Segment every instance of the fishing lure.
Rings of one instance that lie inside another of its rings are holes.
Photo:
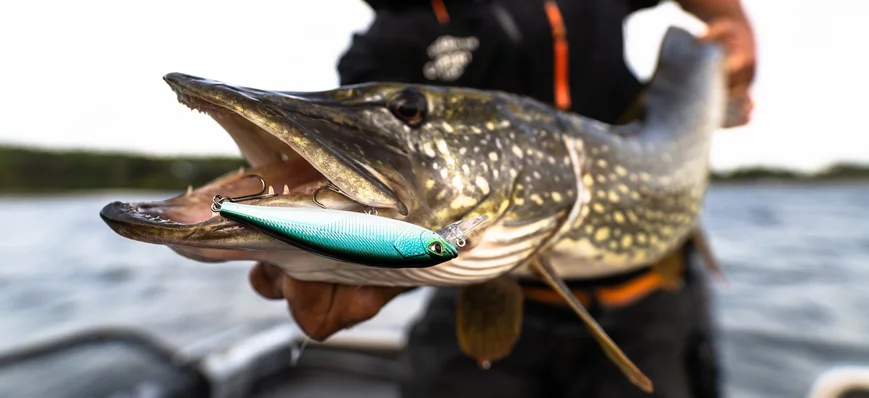
[[[293,246],[321,256],[345,262],[382,268],[425,268],[451,260],[458,256],[458,248],[466,244],[466,233],[486,220],[489,216],[481,216],[458,221],[436,232],[407,222],[351,211],[304,207],[271,207],[240,204],[235,202],[268,196],[264,195],[251,195],[239,198],[231,198],[218,195],[214,197],[212,209],[224,217],[260,231]]]

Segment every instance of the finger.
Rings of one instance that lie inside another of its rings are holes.
[[[725,64],[726,70],[729,76],[730,86],[736,86],[749,85],[753,80],[755,73],[755,66],[756,62],[755,55],[749,51],[729,51]]]
[[[382,308],[386,304],[398,295],[407,290],[406,288],[398,287],[379,287],[369,286],[365,287],[347,286],[339,286],[336,292],[336,303],[342,306],[343,311],[334,321],[343,328],[347,328],[370,319],[378,314]]]
[[[744,30],[745,28],[730,20],[726,19],[713,22],[710,24],[706,34],[700,38],[703,41],[710,42],[714,41],[720,43],[724,48],[726,53],[725,68],[728,75],[728,82],[731,87],[749,84],[753,81],[755,73],[755,55],[753,50],[750,46],[750,34]]]
[[[336,327],[332,325],[334,321],[330,322],[335,302],[335,290],[337,285],[329,283],[299,281],[286,275],[282,280],[283,286],[283,293],[292,316],[304,333],[316,341],[323,341],[337,331]]]
[[[735,23],[729,19],[721,19],[713,22],[708,25],[706,33],[700,37],[700,40],[705,42],[718,41],[731,35],[731,33],[735,28]]]
[[[728,70],[732,70],[737,62],[734,61],[746,58],[744,51],[734,51],[737,44],[736,30],[737,28],[734,24],[726,20],[714,22],[710,25],[705,35],[701,36],[701,41],[710,43],[715,42],[720,44],[728,55],[727,64]]]
[[[728,62],[729,85],[733,91],[733,89],[750,85],[754,81],[755,73],[755,68],[753,58],[743,57],[745,58],[738,58]]]
[[[249,273],[249,281],[252,287],[258,294],[267,299],[280,299],[284,297],[283,290],[280,284],[281,280],[280,274],[276,277],[274,267],[270,265],[262,263],[256,263]]]
[[[322,341],[339,331],[353,326],[374,317],[386,303],[405,290],[405,288],[340,285],[336,284],[298,281],[290,277],[285,277],[283,290],[293,317],[301,329],[311,338],[317,341]]]

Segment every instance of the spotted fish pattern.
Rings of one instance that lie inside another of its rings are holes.
[[[253,167],[268,172],[267,180],[295,181],[302,177],[293,164],[307,163],[355,201],[378,209],[379,213],[435,231],[455,221],[486,215],[489,221],[476,230],[456,259],[424,269],[383,269],[336,262],[292,252],[253,233],[211,220],[199,225],[146,222],[130,214],[130,206],[110,204],[102,215],[118,232],[137,239],[165,244],[192,258],[264,261],[278,266],[296,279],[351,284],[454,286],[481,283],[507,273],[524,277],[536,275],[529,265],[534,260],[545,264],[566,279],[597,277],[646,266],[680,245],[698,223],[707,186],[710,135],[726,123],[726,76],[720,47],[699,41],[685,31],[673,28],[665,35],[657,69],[644,93],[642,116],[627,124],[611,125],[555,109],[539,101],[503,92],[393,83],[368,83],[315,93],[296,93],[250,89],[180,74],[165,77],[184,104],[207,112],[228,131]],[[303,199],[289,195],[283,199],[288,205],[310,205],[310,196]]]

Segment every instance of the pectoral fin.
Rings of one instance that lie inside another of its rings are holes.
[[[719,263],[715,257],[702,226],[698,226],[690,238],[697,251],[706,267],[719,282],[726,284],[727,280]]]
[[[662,288],[670,292],[675,292],[681,287],[684,282],[683,276],[684,274],[685,262],[683,253],[680,247],[651,266],[653,271],[659,275],[663,283]],[[702,227],[699,226],[690,234],[688,239],[692,242],[710,273],[720,282],[727,282],[718,263],[715,258],[709,245]]]
[[[523,294],[517,282],[510,277],[504,276],[480,284],[462,287],[457,304],[457,335],[459,346],[464,353],[475,360],[484,368],[488,368],[492,362],[509,355],[520,335],[523,312]]]
[[[645,392],[649,393],[653,392],[653,384],[649,378],[633,364],[591,316],[575,296],[570,291],[562,279],[550,265],[539,260],[535,260],[531,263],[553,290],[563,297],[585,323],[592,336],[596,339],[607,356],[627,377],[633,383]]]
[[[670,253],[660,260],[651,266],[653,272],[657,273],[660,277],[662,282],[662,289],[672,293],[677,292],[682,286],[684,282],[683,278],[684,262],[684,257],[680,248]]]

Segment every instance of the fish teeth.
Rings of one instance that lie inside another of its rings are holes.
[[[243,175],[245,171],[244,167],[242,166],[241,166],[238,171],[238,175]]]
[[[191,195],[193,192],[193,190],[192,185],[188,185],[186,193],[187,196]]]
[[[269,186],[268,189],[268,194],[271,195],[275,195],[275,191],[273,187],[271,186]]]
[[[290,190],[288,186],[288,185],[285,184],[283,187],[283,195],[287,195],[290,194]]]

